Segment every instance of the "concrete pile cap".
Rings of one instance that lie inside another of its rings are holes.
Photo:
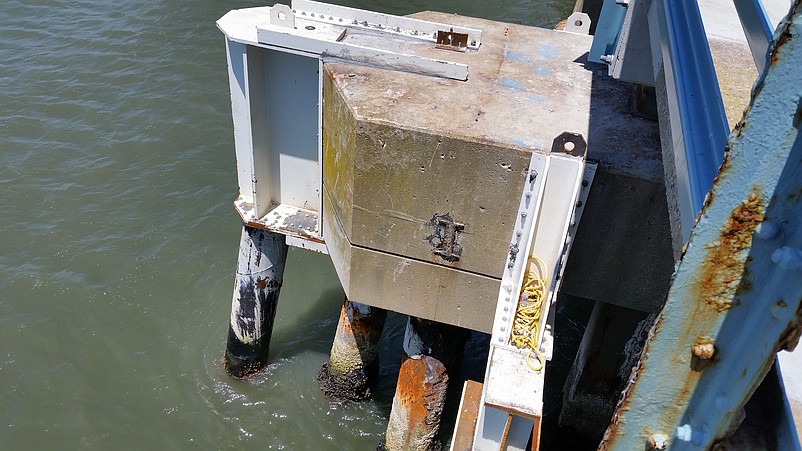
[[[358,45],[382,46],[398,52],[464,63],[470,68],[466,82],[326,61],[326,68],[352,111],[359,118],[467,140],[549,153],[556,137],[567,131],[582,135],[588,144],[588,157],[623,174],[652,181],[662,181],[662,166],[653,123],[630,114],[627,103],[631,93],[628,85],[607,78],[604,65],[587,64],[586,57],[592,41],[590,36],[433,12],[423,12],[410,16],[415,18],[482,29],[483,41],[479,51],[457,52],[439,49],[425,43],[350,33],[345,40]]]

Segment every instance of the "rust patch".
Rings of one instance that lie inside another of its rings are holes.
[[[787,18],[787,22],[783,31],[772,50],[770,57],[770,64],[773,65],[777,63],[778,59],[778,51],[791,39],[792,35],[790,31],[791,26],[793,23],[793,19],[799,14],[802,9],[802,3],[797,2],[788,13]]]
[[[791,320],[781,335],[775,347],[778,350],[784,350],[793,351],[798,344],[802,335],[802,325],[800,325],[800,320],[802,320],[802,301],[801,299],[794,317]]]
[[[412,449],[411,445],[419,441],[430,430],[438,428],[440,416],[447,386],[448,378],[444,365],[431,356],[410,357],[403,362],[399,372],[396,393],[400,406],[408,412],[404,449]]]
[[[687,404],[693,391],[698,384],[700,378],[702,373],[699,371],[689,371],[685,379],[682,387],[675,401],[675,405],[671,407],[682,406],[688,405]]]
[[[345,298],[341,307],[339,320],[338,325],[339,332],[342,331],[343,335],[349,337],[353,335],[353,332],[351,326],[351,322],[348,316],[348,309],[347,305],[348,301],[347,298]]]
[[[256,287],[260,290],[265,290],[267,287],[267,279],[261,278],[257,278],[256,283]]]
[[[364,314],[354,307],[352,303],[346,299],[342,309],[347,321],[348,329],[361,349],[375,348],[381,334],[386,317],[387,311],[382,309],[372,307]]]
[[[737,139],[741,139],[743,135],[744,130],[746,126],[746,116],[744,116],[734,127],[734,131]]]
[[[468,39],[469,37],[467,33],[454,33],[453,28],[447,31],[445,30],[438,30],[436,40],[436,48],[441,49],[463,52],[467,51]]]
[[[792,36],[791,32],[789,27],[786,27],[783,31],[778,40],[770,56],[770,64],[774,65],[778,62],[779,58],[778,52],[784,45]]]
[[[399,371],[399,375],[397,385],[397,395],[401,406],[408,411],[408,419],[410,428],[415,425],[423,423],[427,416],[427,412],[423,402],[425,387],[424,381],[426,377],[426,363],[424,359],[414,358],[410,358],[404,361]],[[406,439],[409,440],[409,434]]]
[[[728,220],[720,233],[718,243],[709,249],[704,261],[699,278],[695,284],[693,290],[695,297],[720,313],[726,311],[732,306],[736,290],[747,291],[751,288],[751,284],[744,273],[744,268],[747,261],[746,257],[741,254],[751,246],[751,239],[757,225],[762,222],[765,209],[765,203],[762,193],[759,193],[757,188],[753,186],[753,192],[749,194],[746,200],[733,210]]]

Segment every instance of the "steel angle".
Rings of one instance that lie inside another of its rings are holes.
[[[759,73],[764,70],[767,60],[769,44],[771,42],[774,30],[771,24],[766,11],[761,0],[734,0],[734,4],[756,66]]]
[[[533,242],[536,219],[542,203],[549,163],[549,156],[533,153],[529,165],[529,170],[521,198],[513,232],[510,240],[509,251],[501,281],[492,333],[491,345],[509,347],[509,336],[520,292]]]
[[[349,43],[345,38],[350,23],[341,25],[333,19],[320,22],[320,13],[307,13],[301,10],[300,14],[296,12],[293,18],[286,17],[278,23],[264,23],[257,26],[257,42],[262,45],[317,55],[324,60],[328,59],[339,60],[375,67],[463,81],[467,80],[469,68],[466,64],[403,53]],[[295,23],[294,29],[285,25],[291,21]],[[377,16],[376,12],[370,15]]]
[[[293,11],[302,18],[346,26],[363,28],[391,33],[428,41],[436,42],[438,32],[449,32],[467,35],[467,48],[477,50],[481,44],[482,31],[478,29],[457,26],[397,16],[341,6],[307,0],[293,0],[292,5]]]
[[[598,165],[594,163],[584,162],[576,162],[582,164],[582,177],[576,180],[571,198],[576,199],[573,210],[568,216],[562,235],[564,237],[562,251],[553,272],[552,284],[549,292],[548,301],[551,307],[556,303],[556,294],[560,289],[562,278],[573,243],[584,211],[586,207],[587,200]],[[551,360],[553,354],[554,336],[554,309],[550,308],[547,313],[542,319],[541,336],[539,340],[542,352],[547,360]]]
[[[662,44],[662,58],[664,64],[669,107],[671,117],[677,178],[677,187],[683,234],[683,239],[687,241],[693,224],[723,160],[725,146],[730,129],[726,117],[720,90],[698,5],[695,1],[654,0]]]

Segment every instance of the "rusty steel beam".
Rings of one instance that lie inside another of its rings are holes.
[[[788,17],[781,23],[774,38],[767,67],[753,89],[751,105],[729,138],[727,155],[695,225],[690,240],[671,287],[666,305],[655,323],[599,449],[605,450],[660,449],[710,449],[733,433],[743,419],[743,407],[771,367],[779,350],[795,348],[800,336],[802,316],[802,138],[802,33],[802,0],[795,0]]]

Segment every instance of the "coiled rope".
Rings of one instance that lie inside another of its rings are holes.
[[[528,366],[535,372],[542,370],[545,362],[545,358],[539,349],[538,339],[539,333],[539,324],[543,303],[546,297],[546,285],[545,262],[538,257],[531,257],[535,262],[535,271],[529,270],[523,285],[511,332],[510,340],[518,349],[529,348],[526,360]],[[536,366],[532,362],[532,356],[533,352],[537,360]],[[531,266],[529,261],[527,266]]]

